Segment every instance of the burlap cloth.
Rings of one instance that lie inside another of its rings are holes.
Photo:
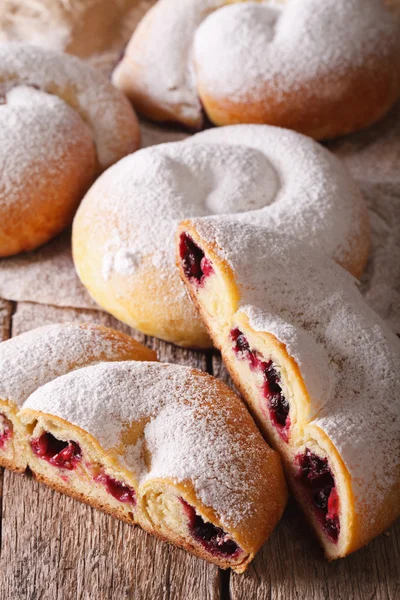
[[[382,122],[363,131],[327,144],[328,148],[343,160],[362,188],[370,210],[372,230],[372,245],[369,262],[360,287],[370,305],[400,333],[400,102]],[[66,51],[82,57],[108,75],[138,22],[154,1],[145,0],[0,0],[0,40],[21,40]],[[0,297],[16,301],[26,301],[80,308],[96,308],[96,304],[90,298],[76,276],[71,258],[70,235],[69,231],[35,252],[13,258],[0,260]],[[187,135],[179,131],[142,122],[143,146],[181,139]],[[389,4],[400,17],[400,0],[387,0]]]

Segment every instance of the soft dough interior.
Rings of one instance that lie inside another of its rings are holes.
[[[108,458],[90,436],[78,428],[65,424],[59,419],[38,413],[25,420],[28,436],[27,442],[28,466],[37,478],[55,489],[89,503],[106,512],[111,512],[117,517],[129,522],[136,522],[136,511],[137,483],[134,475],[129,476],[128,472],[122,469],[116,460]]]
[[[26,426],[28,465],[37,479],[62,492],[88,503],[125,521],[139,524],[145,529],[181,546],[196,550],[203,556],[218,559],[227,567],[244,564],[249,556],[228,532],[199,513],[195,507],[192,498],[188,498],[177,487],[163,482],[159,483],[149,480],[140,485],[136,474],[131,474],[120,467],[118,461],[105,455],[94,440],[86,432],[55,417],[32,411],[25,411],[22,417]]]
[[[24,471],[26,468],[26,459],[24,434],[24,430],[16,416],[17,410],[15,406],[8,402],[0,399],[0,465],[18,471]]]
[[[153,481],[148,489],[141,495],[141,511],[146,521],[145,526],[148,530],[153,530],[180,545],[199,550],[201,554],[208,554],[226,562],[226,566],[233,565],[238,565],[247,559],[248,555],[243,551],[235,540],[233,535],[224,530],[220,525],[212,522],[195,507],[182,491],[163,482],[157,483]]]
[[[245,314],[237,309],[238,304],[236,287],[232,284],[233,278],[216,254],[202,247],[199,239],[194,240],[188,233],[182,232],[180,239],[180,250],[181,270],[190,286],[191,293],[212,333],[214,342],[220,350],[234,377],[237,386],[245,397],[262,430],[268,437],[273,446],[285,451],[281,442],[287,443],[296,424],[308,410],[308,397],[296,364],[288,355],[283,345],[272,335],[265,332],[257,332],[252,329]]]
[[[352,542],[353,532],[356,525],[351,507],[354,503],[351,488],[351,480],[347,470],[340,456],[324,432],[313,424],[305,428],[302,442],[292,449],[292,458],[288,469],[292,490],[323,545],[328,558],[336,558],[346,555]]]

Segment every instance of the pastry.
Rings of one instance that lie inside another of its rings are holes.
[[[32,330],[0,343],[0,465],[18,471],[24,471],[26,467],[26,457],[24,453],[24,429],[21,425],[16,413],[28,396],[40,386],[68,372],[85,366],[103,361],[142,360],[156,360],[156,353],[142,345],[127,335],[99,325],[66,323],[51,325]]]
[[[0,257],[9,256],[37,248],[59,233],[70,224],[80,201],[98,173],[139,147],[139,130],[136,117],[126,98],[99,73],[77,58],[45,49],[23,44],[0,43],[0,163],[2,167],[0,177]]]
[[[183,141],[146,148],[120,161],[100,177],[86,195],[76,215],[73,226],[73,257],[79,277],[97,303],[119,319],[145,333],[183,346],[210,347],[210,341],[192,305],[187,298],[175,267],[173,235],[179,221],[185,218],[212,215],[215,220],[223,221],[233,215],[239,221],[271,226],[290,232],[308,243],[315,252],[325,252],[357,276],[361,275],[367,259],[369,244],[369,222],[367,210],[359,189],[338,159],[312,140],[294,132],[261,125],[244,125],[205,131]]]
[[[205,373],[184,366],[133,361],[122,363],[105,363],[81,369],[58,378],[38,389],[24,403],[19,416],[28,433],[28,463],[36,478],[56,489],[86,502],[128,522],[138,524],[148,531],[224,568],[231,567],[239,573],[245,569],[282,515],[287,495],[283,472],[278,455],[265,443],[240,399],[222,382]]]
[[[314,528],[329,559],[342,557],[364,545],[390,525],[400,512],[400,380],[400,341],[379,316],[365,303],[352,276],[326,256],[314,254],[297,239],[275,231],[244,224],[198,219],[181,223],[178,239],[178,262],[181,275],[208,328],[216,347],[220,349],[230,373],[267,439],[281,453],[292,489]]]
[[[114,83],[131,98],[136,108],[151,119],[178,122],[193,128],[201,127],[207,118],[216,125],[228,125],[240,123],[262,123],[293,129],[317,139],[331,138],[358,130],[381,118],[400,96],[400,30],[381,0],[282,0],[254,2],[221,0],[160,0],[144,17],[133,35],[122,60],[116,68],[113,77]]]

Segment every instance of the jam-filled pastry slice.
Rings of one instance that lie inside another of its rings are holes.
[[[142,345],[129,336],[100,325],[65,323],[46,326],[32,330],[0,343],[0,465],[18,471],[23,471],[26,467],[24,449],[24,430],[17,416],[17,412],[27,397],[39,387],[61,375],[78,368],[103,361],[144,360],[149,361],[156,360],[156,353]]]
[[[128,521],[138,524],[146,530],[222,567],[243,571],[272,531],[282,514],[288,497],[279,456],[265,443],[240,399],[222,382],[204,373],[182,366],[134,361],[121,363],[105,363],[81,369],[59,378],[40,388],[29,397],[18,415],[28,430],[28,464],[37,478],[54,488]]]
[[[211,218],[182,222],[178,235],[178,263],[182,278],[228,368],[230,373],[268,440],[281,453],[292,489],[313,525],[329,559],[344,556],[365,544],[391,524],[398,515],[400,506],[399,483],[400,341],[381,319],[366,304],[351,276],[323,255],[315,255],[297,240],[264,228],[230,222],[218,223]]]
[[[185,221],[179,229],[178,265],[184,282],[192,299],[197,306],[215,344],[220,350],[238,389],[240,390],[264,434],[266,434],[272,445],[284,448],[288,441],[297,422],[303,422],[311,412],[316,413],[320,406],[320,392],[310,399],[306,389],[297,364],[277,337],[268,331],[260,332],[250,326],[248,316],[244,311],[238,310],[241,302],[241,287],[231,266],[223,257],[223,253],[215,242],[208,243],[207,238],[201,236],[205,223]],[[230,230],[231,224],[218,227],[218,231]],[[259,235],[254,240],[265,233],[265,229],[254,228]],[[233,235],[237,234],[244,227],[240,225],[234,228]],[[302,335],[299,330],[298,334],[301,342]],[[251,286],[257,285],[257,279]],[[212,228],[216,224],[212,220]]]

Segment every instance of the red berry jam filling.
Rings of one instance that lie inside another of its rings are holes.
[[[65,442],[54,437],[51,433],[47,432],[42,434],[39,438],[34,439],[30,442],[32,450],[35,455],[47,461],[51,464],[62,469],[73,470],[82,457],[80,446],[75,442],[71,441]]]
[[[241,551],[235,541],[231,539],[229,535],[220,528],[208,522],[205,522],[201,516],[197,515],[195,509],[180,497],[180,500],[189,519],[189,529],[193,537],[212,555],[226,557],[232,557],[236,555]]]
[[[205,279],[214,272],[211,262],[206,258],[203,251],[198,247],[190,236],[185,233],[182,233],[180,239],[180,244],[179,248],[183,266],[184,273],[189,280],[197,282],[197,284],[203,284]]]
[[[340,532],[339,511],[339,499],[335,485],[335,480],[329,467],[327,458],[321,458],[306,448],[304,454],[297,455],[296,459],[299,469],[298,476],[303,485],[307,495],[313,507],[314,513],[331,541],[336,543]]]
[[[13,433],[13,429],[12,422],[4,414],[0,414],[0,449],[4,448],[8,440],[12,437]]]
[[[233,343],[233,351],[239,359],[246,359],[249,363],[250,369],[262,371],[264,379],[263,390],[263,394],[266,399],[270,418],[283,440],[287,442],[288,440],[290,424],[290,418],[289,414],[290,406],[282,391],[280,384],[280,377],[272,361],[265,362],[261,359],[257,350],[251,349],[249,343],[244,335],[238,327],[231,331],[230,336]]]
[[[110,476],[105,473],[101,473],[95,477],[94,476],[95,481],[103,485],[108,493],[120,502],[125,503],[136,504],[136,498],[134,489]]]

